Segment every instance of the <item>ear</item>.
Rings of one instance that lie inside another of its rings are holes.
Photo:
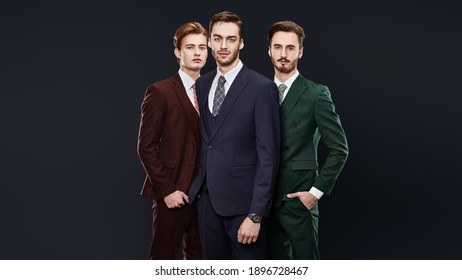
[[[174,51],[175,56],[179,59],[181,58],[181,53],[179,49],[177,48],[175,48]]]
[[[244,42],[242,38],[240,41],[239,48],[239,50],[242,50],[244,47]]]
[[[272,57],[271,52],[271,47],[268,47],[268,53],[269,57]]]
[[[209,48],[212,48],[211,44],[211,40],[209,37],[208,42],[208,44],[207,44]]]
[[[304,48],[302,47],[299,52],[299,58],[298,56],[299,60],[303,55],[303,52]]]

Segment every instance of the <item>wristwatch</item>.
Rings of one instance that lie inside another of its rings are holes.
[[[262,218],[263,217],[255,213],[249,213],[247,217],[253,222],[256,223],[260,223],[260,222]]]

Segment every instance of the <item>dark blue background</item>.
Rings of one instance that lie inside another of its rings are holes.
[[[0,3],[0,259],[146,259],[151,235],[150,201],[138,195],[145,176],[136,152],[141,100],[147,85],[172,75],[178,68],[172,47],[172,36],[178,26],[187,21],[198,21],[206,26],[213,13],[228,9],[237,12],[245,22],[244,43],[241,58],[246,65],[272,78],[273,70],[267,54],[266,33],[272,22],[289,19],[303,26],[308,36],[299,69],[304,76],[329,86],[349,141],[350,157],[331,196],[320,200],[320,244],[322,259],[462,259],[461,198],[461,109],[462,21],[457,2],[419,1],[414,4],[385,1],[263,1],[248,7],[249,1],[227,4],[202,1],[167,1],[163,10],[153,1],[111,1],[92,3],[76,1]],[[210,54],[205,72],[216,66]]]

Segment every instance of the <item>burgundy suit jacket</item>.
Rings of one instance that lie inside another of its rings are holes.
[[[199,117],[186,93],[179,74],[177,73],[171,77],[148,86],[141,107],[141,117],[138,140],[138,154],[147,175],[140,194],[158,201],[176,190],[187,192],[197,172],[197,160],[201,143],[199,123]]]

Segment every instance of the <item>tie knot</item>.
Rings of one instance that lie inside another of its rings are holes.
[[[223,85],[224,84],[226,83],[226,80],[224,76],[222,74],[219,78],[218,83],[219,84]]]
[[[285,84],[280,84],[278,87],[278,91],[282,93],[284,92],[287,87]]]

